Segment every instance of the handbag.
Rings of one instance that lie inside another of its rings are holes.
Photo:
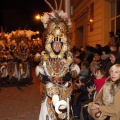
[[[102,113],[98,108],[96,109],[91,109],[92,105],[94,104],[98,104],[97,102],[98,99],[101,98],[102,98],[103,91],[102,87],[98,94],[97,95],[95,91],[94,98],[92,99],[94,99],[92,103],[91,101],[88,105],[88,113],[96,120],[104,120],[108,117],[106,115],[102,114]],[[102,103],[101,103],[98,105],[102,105]]]
[[[108,117],[107,116],[102,114],[102,112],[98,109],[90,109],[93,104],[95,104],[95,102],[92,102],[88,104],[88,113],[96,120],[104,120]]]

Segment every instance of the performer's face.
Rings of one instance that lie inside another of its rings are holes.
[[[62,43],[57,41],[56,40],[53,44],[53,46],[52,46],[54,51],[57,52],[59,52],[60,51],[62,47]]]

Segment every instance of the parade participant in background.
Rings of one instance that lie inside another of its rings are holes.
[[[29,60],[29,50],[28,46],[25,41],[21,40],[18,46],[17,53],[17,57],[19,64],[18,78],[18,82],[19,80],[22,84],[24,83],[27,84],[25,83],[31,84],[32,80],[31,81],[30,67],[28,60]]]
[[[17,43],[14,39],[10,39],[10,41],[7,46],[8,47],[7,62],[8,62],[7,67],[7,71],[8,79],[7,81],[9,84],[13,84],[17,82],[18,80],[17,81],[18,75],[17,61],[16,58],[17,47]]]
[[[0,44],[0,79],[3,79],[2,81],[4,82],[4,78],[7,76],[6,73],[7,64],[6,59],[6,49],[5,44],[1,39]]]
[[[60,7],[58,10],[57,4],[55,1],[56,6],[56,10],[54,10],[49,2],[45,0],[46,3],[51,7],[53,11],[50,13],[46,13],[42,16],[42,20],[43,24],[46,29],[46,37],[45,50],[41,53],[41,57],[39,65],[36,68],[36,74],[44,84],[45,88],[44,90],[43,88],[44,93],[46,93],[42,102],[41,107],[39,118],[39,120],[56,120],[60,119],[61,120],[66,119],[70,119],[69,113],[70,114],[70,108],[69,102],[71,94],[71,85],[72,85],[70,81],[72,77],[76,77],[80,73],[80,69],[78,65],[73,63],[73,57],[69,47],[70,39],[69,39],[71,24],[70,19],[68,19],[66,13],[64,13],[61,9]]]

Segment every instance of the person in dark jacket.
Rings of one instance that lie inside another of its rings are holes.
[[[117,51],[112,51],[110,54],[110,62],[107,64],[106,69],[106,75],[109,76],[109,69],[115,64],[120,64],[120,53]]]
[[[110,62],[110,53],[111,51],[109,46],[104,46],[102,49],[101,62],[102,63],[100,63],[102,68],[105,69],[106,69],[107,64]]]
[[[82,102],[83,103],[88,100],[92,98],[90,97],[93,97],[93,94],[89,95],[88,87],[89,88],[90,88],[94,86],[94,81],[95,77],[94,74],[96,70],[100,68],[100,66],[99,65],[95,63],[96,64],[91,64],[89,68],[90,68],[90,74],[85,78],[80,80],[79,83],[76,83],[77,89],[78,87],[78,93],[79,91],[77,98],[74,102],[72,106],[73,113],[74,119],[80,119],[80,114],[82,106]]]

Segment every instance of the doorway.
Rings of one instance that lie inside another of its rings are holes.
[[[76,48],[81,48],[82,45],[83,47],[83,26],[82,26],[76,29]]]

